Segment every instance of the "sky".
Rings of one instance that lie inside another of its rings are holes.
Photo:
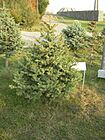
[[[49,0],[50,2],[49,7],[48,5],[47,11],[55,13],[60,10],[60,9],[64,7],[69,8],[75,8],[77,10],[93,10],[94,8],[94,1],[96,0]],[[99,0],[99,10],[101,10],[105,12],[105,0]]]

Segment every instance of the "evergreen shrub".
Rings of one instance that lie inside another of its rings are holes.
[[[88,60],[90,65],[92,66],[93,65],[97,65],[99,62],[95,60],[100,60],[100,55],[102,55],[102,50],[104,38],[104,36],[97,31],[97,22],[95,21],[91,21],[90,23],[89,21],[88,28],[88,32],[91,33],[91,37],[90,35],[87,40],[88,48],[88,52],[90,52],[88,56]]]
[[[77,50],[85,47],[85,42],[86,32],[84,28],[83,28],[79,22],[74,22],[73,24],[69,26],[65,29],[62,30],[64,31],[62,31],[66,40],[69,47],[73,50]]]
[[[6,60],[11,56],[11,55],[15,53],[16,50],[22,46],[21,36],[20,32],[19,27],[15,22],[13,18],[11,16],[9,12],[4,8],[0,10],[0,53],[5,55]],[[7,66],[8,64],[8,62],[6,61],[7,62]]]
[[[20,96],[22,96],[29,99],[47,99],[47,101],[51,101],[59,97],[64,97],[68,95],[77,85],[81,78],[80,79],[80,74],[76,70],[72,69],[73,63],[74,65],[74,60],[71,56],[68,48],[65,44],[65,42],[62,36],[63,35],[56,35],[53,30],[53,27],[46,23],[44,25],[44,32],[42,29],[41,37],[36,44],[32,47],[30,49],[27,53],[23,58],[19,65],[19,67],[17,71],[14,75],[14,84],[10,87],[16,90],[16,94]]]

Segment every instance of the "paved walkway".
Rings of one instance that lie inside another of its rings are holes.
[[[35,41],[35,38],[39,38],[40,36],[40,32],[30,32],[22,31],[21,34],[23,40],[28,41],[33,41],[31,42]]]
[[[30,42],[34,42],[35,40],[35,38],[39,38],[41,34],[39,33],[41,32],[30,32],[22,31],[21,34],[22,38],[25,42],[29,44]],[[49,23],[52,25],[56,24],[54,25],[56,25],[55,29],[57,34],[59,34],[63,29],[67,27],[67,25],[60,23],[54,22]]]
[[[31,45],[31,47],[34,43],[36,38],[39,38],[41,34],[39,33],[41,32],[30,32],[22,31],[21,34],[22,38],[25,42],[25,46],[23,47],[27,48],[30,47],[30,43]],[[56,25],[55,29],[57,34],[59,34],[62,30],[63,29],[67,27],[67,25],[60,23],[54,22],[50,23],[53,25],[54,23]],[[37,43],[37,42],[36,41],[36,43]]]

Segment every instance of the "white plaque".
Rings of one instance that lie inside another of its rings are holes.
[[[79,71],[86,71],[86,62],[76,62],[74,66],[71,68],[73,68]]]

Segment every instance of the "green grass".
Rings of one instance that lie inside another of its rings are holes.
[[[105,109],[104,105],[105,101],[105,80],[99,79],[97,77],[97,71],[99,67],[100,66],[95,66],[94,68],[88,67],[88,69],[86,73],[86,81],[84,91],[81,91],[80,87],[76,92],[71,95],[70,99],[62,101],[58,103],[56,102],[50,105],[39,102],[33,103],[35,102],[29,102],[26,100],[15,95],[15,91],[13,91],[8,87],[10,86],[12,80],[13,66],[8,68],[10,69],[5,70],[3,57],[1,55],[0,60],[0,140],[104,140],[105,138]],[[80,95],[84,95],[83,97]],[[87,103],[87,105],[84,104]],[[81,98],[78,97],[80,96]]]
[[[71,25],[74,21],[75,19],[70,18],[66,17],[57,16],[57,21],[61,23],[63,23],[67,25]],[[105,28],[105,21],[99,21],[101,22],[97,22],[97,31],[102,31],[103,28]],[[89,21],[87,21],[79,20],[79,21],[83,27],[85,27],[87,29]]]
[[[34,32],[39,32],[40,31],[42,26],[40,22],[42,21],[39,21],[39,23],[34,25],[35,26],[29,27],[21,27],[22,32],[23,31]]]

